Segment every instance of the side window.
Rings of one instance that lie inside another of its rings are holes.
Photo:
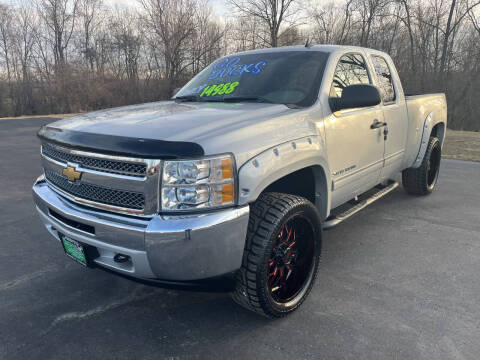
[[[375,72],[379,85],[380,90],[383,100],[384,104],[394,102],[396,98],[391,73],[388,65],[385,59],[379,56],[372,56],[372,61],[374,66]]]
[[[341,57],[336,67],[332,85],[330,92],[330,97],[341,97],[343,89],[349,85],[362,84],[370,84],[371,82],[368,73],[367,66],[363,57],[359,54],[348,54]]]

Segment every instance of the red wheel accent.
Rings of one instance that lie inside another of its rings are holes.
[[[273,299],[278,302],[283,303],[287,302],[298,294],[302,289],[305,284],[313,264],[314,250],[314,239],[312,226],[307,220],[301,217],[295,217],[286,222],[282,227],[277,236],[274,243],[269,261],[268,282],[269,291]]]

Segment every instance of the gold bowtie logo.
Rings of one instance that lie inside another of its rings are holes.
[[[72,182],[74,182],[80,179],[82,174],[83,173],[78,171],[72,166],[68,166],[62,170],[62,174],[67,177],[68,180]]]

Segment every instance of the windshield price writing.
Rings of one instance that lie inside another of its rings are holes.
[[[245,73],[252,74],[259,74],[267,64],[267,62],[262,60],[257,62],[246,64],[239,64],[241,60],[240,56],[232,59],[225,59],[220,62],[213,67],[213,69],[208,78],[210,80],[227,77],[235,77],[240,76]]]
[[[237,82],[232,82],[217,84],[213,84],[209,86],[205,87],[205,88],[201,94],[200,97],[207,96],[212,96],[219,95],[230,94],[235,91],[236,87],[240,84],[237,80]]]

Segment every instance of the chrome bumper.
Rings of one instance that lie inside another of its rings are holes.
[[[38,178],[33,187],[33,194],[36,207],[41,219],[49,232],[58,240],[61,233],[80,242],[93,246],[98,250],[99,256],[93,260],[96,264],[123,274],[143,279],[155,279],[169,281],[193,281],[211,278],[230,273],[240,268],[243,255],[249,212],[248,206],[189,216],[156,216],[145,218],[137,218],[104,212],[78,205],[61,196],[47,184],[42,176]],[[130,255],[130,261],[120,263],[113,260],[116,254]]]

